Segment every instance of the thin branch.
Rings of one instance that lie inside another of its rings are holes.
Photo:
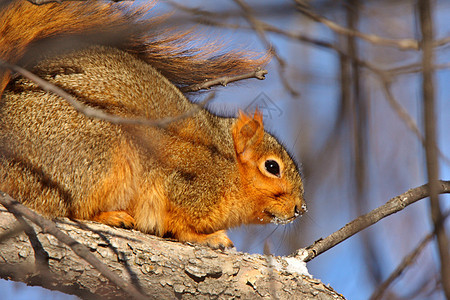
[[[371,296],[370,299],[375,300],[382,299],[384,293],[389,287],[405,270],[408,267],[413,263],[428,243],[433,239],[434,233],[430,233],[425,237],[413,251],[403,258],[401,262],[393,272],[389,276],[384,282],[382,282]]]
[[[28,208],[16,201],[8,195],[6,193],[0,192],[0,203],[8,209],[8,211],[16,215],[25,217],[40,227],[41,227],[44,232],[52,235],[60,241],[71,248],[78,256],[86,261],[112,282],[122,289],[131,296],[136,299],[149,298],[149,296],[144,295],[133,286],[123,280],[92,254],[86,246],[79,243],[66,234],[59,230],[53,222],[44,218]]]
[[[392,108],[403,121],[410,130],[414,133],[421,143],[425,150],[426,147],[426,142],[424,137],[420,131],[419,127],[411,116],[394,97],[391,90],[391,83],[389,78],[383,75],[379,75],[383,90],[385,96]],[[436,144],[437,153],[446,163],[450,165],[450,158],[443,153],[440,148]]]
[[[414,120],[410,115],[395,98],[392,93],[391,88],[391,84],[390,80],[385,77],[381,76],[380,75],[380,79],[385,97],[392,108],[403,121],[406,125],[417,137],[425,148],[425,140],[418,126]]]
[[[265,76],[268,72],[267,70],[259,68],[258,67],[255,71],[240,75],[232,76],[226,76],[206,81],[202,83],[192,85],[179,89],[183,92],[195,92],[204,89],[208,89],[216,85],[220,85],[225,86],[230,83],[233,82],[245,79],[254,78],[261,80],[265,80]]]
[[[401,262],[396,268],[383,283],[378,286],[377,291],[376,289],[369,299],[373,300],[382,299],[382,297],[385,292],[394,281],[411,265],[412,265],[418,256],[423,250],[427,244],[431,241],[435,234],[436,233],[432,232],[425,236],[413,250],[407,255],[403,258]],[[443,220],[440,220],[443,222],[450,214],[448,211],[445,215]]]
[[[126,124],[139,125],[156,126],[160,126],[160,122],[146,119],[135,119],[123,118],[119,116],[109,114],[103,111],[86,105],[77,100],[77,99],[62,89],[56,86],[25,69],[22,68],[16,65],[10,64],[0,59],[0,65],[20,74],[26,78],[32,81],[44,90],[52,93],[64,99],[77,111],[90,118],[92,118],[104,120],[114,124]]]
[[[369,42],[375,45],[395,47],[401,50],[419,50],[419,45],[417,40],[411,39],[391,39],[380,37],[376,35],[370,34],[365,34],[358,31],[354,30],[341,26],[334,22],[309,10],[304,4],[303,1],[295,0],[298,4],[297,9],[302,13],[315,21],[323,24],[335,32],[340,34],[357,37]]]
[[[422,72],[422,64],[420,63],[412,63],[414,64],[410,64],[393,68],[385,70],[386,73],[391,74],[394,76],[405,74],[415,73]],[[448,69],[450,68],[450,63],[443,63],[439,64],[435,64],[433,65],[433,69],[437,70]]]
[[[351,57],[335,45],[326,41],[311,38],[301,33],[289,32],[276,27],[262,21],[258,20],[260,26],[266,31],[282,35],[286,37],[308,43],[323,48],[335,50],[342,58],[349,58],[376,75],[380,81],[386,98],[394,111],[406,125],[417,137],[423,146],[425,147],[425,140],[418,126],[414,120],[409,114],[395,98],[392,93],[391,86],[392,77],[398,74],[413,72],[420,72],[422,69],[420,64],[414,64],[393,69],[387,70],[383,70],[376,67],[372,64],[359,58]],[[238,25],[218,22],[214,20],[198,17],[199,22],[214,26],[224,27],[236,29],[251,29]],[[450,165],[450,158],[448,157],[438,148],[439,155],[446,163]],[[196,9],[192,9],[184,6],[177,5],[177,7],[186,11],[192,11],[194,13],[198,13]],[[438,69],[445,69],[450,68],[450,64],[441,64],[434,67]],[[201,11],[201,15],[207,15],[208,12]]]
[[[234,24],[223,22],[218,21],[219,16],[220,18],[224,14],[217,14],[212,12],[201,10],[202,9],[188,7],[175,2],[169,1],[170,4],[178,9],[191,14],[194,15],[194,20],[198,23],[205,25],[213,26],[222,28],[235,29],[254,30],[254,28],[250,26],[246,26],[238,24]],[[287,31],[277,27],[258,19],[258,25],[263,31],[268,32],[279,34],[287,37],[293,39],[297,40],[321,47],[326,48],[337,50],[336,46],[329,42],[311,37],[306,35],[301,32],[297,32]]]
[[[177,116],[164,119],[160,119],[159,122],[161,123],[160,126],[164,128],[170,124],[171,123],[179,121],[189,117],[192,116],[198,112],[204,107],[211,101],[215,98],[215,92],[211,92],[205,99],[198,103],[194,103],[195,105],[188,111],[184,113]]]
[[[397,48],[401,50],[420,50],[419,43],[416,39],[391,39],[382,37],[372,34],[367,34],[354,30],[344,27],[326,18],[315,13],[308,9],[304,2],[300,0],[294,0],[298,4],[297,9],[302,13],[315,21],[323,24],[335,32],[340,34],[357,37],[362,39],[372,44],[380,46],[386,46],[393,47]],[[450,37],[446,37],[436,41],[433,41],[432,45],[435,47],[438,47],[446,45],[450,42]]]
[[[285,76],[284,71],[285,71],[286,63],[278,54],[275,48],[272,44],[267,38],[264,29],[261,25],[260,21],[256,18],[254,16],[250,7],[242,0],[233,0],[242,10],[246,19],[257,34],[262,42],[266,48],[274,57],[278,62],[280,78],[285,88],[294,96],[298,96],[298,92],[293,89]]]
[[[444,46],[450,43],[450,37],[445,37],[447,38],[438,39],[440,40],[433,41],[433,46],[435,47],[439,47]]]
[[[308,256],[304,261],[309,261],[338,244],[364,229],[376,223],[380,220],[392,214],[400,211],[409,205],[429,196],[429,191],[428,184],[427,184],[411,189],[404,193],[389,200],[388,202],[366,214],[355,219],[327,237],[319,240],[306,248],[308,252]],[[450,181],[439,181],[438,189],[438,193],[450,193]],[[305,249],[298,249],[295,254],[302,253]]]
[[[359,63],[359,53],[358,40],[354,35],[342,36],[348,42],[346,47],[351,68],[350,76],[351,80],[351,87],[349,111],[350,115],[351,145],[352,154],[351,157],[353,170],[352,175],[355,197],[352,198],[358,216],[367,211],[368,199],[363,198],[367,190],[367,162],[368,146],[367,142],[368,130],[368,116],[369,107],[368,94],[363,91],[364,87],[361,67]],[[360,235],[362,250],[365,262],[365,266],[368,270],[369,277],[371,281],[371,285],[377,286],[381,281],[381,265],[380,258],[374,249],[375,242],[370,231],[363,231]],[[346,24],[350,30],[357,30],[359,21],[360,5],[359,0],[349,0],[346,6]]]
[[[380,69],[372,64],[360,58],[351,57],[337,46],[329,42],[309,37],[301,33],[286,31],[259,20],[258,19],[259,25],[265,30],[263,31],[272,32],[293,39],[308,43],[312,45],[336,51],[342,58],[349,58],[376,75],[380,81],[386,98],[394,111],[406,125],[417,137],[422,144],[425,145],[425,140],[418,126],[414,120],[409,114],[395,98],[392,93],[391,86],[392,77],[399,74],[414,72],[420,72],[422,69],[420,64],[414,64],[393,69],[385,70]],[[233,24],[223,23],[204,17],[195,17],[199,22],[209,25],[237,29],[251,29],[251,28]],[[450,165],[450,158],[448,157],[438,148],[439,155],[446,163]],[[433,66],[437,69],[445,69],[450,68],[450,64],[440,64]],[[192,11],[192,13],[197,13],[197,10],[179,5],[176,6],[179,8],[186,11]],[[202,16],[207,15],[208,12],[201,11],[200,15]]]
[[[361,66],[366,68],[377,76],[382,85],[383,91],[388,102],[399,117],[406,125],[416,136],[419,140],[425,149],[425,139],[420,131],[419,127],[414,120],[410,115],[395,98],[391,90],[391,86],[392,76],[389,71],[382,70],[376,67],[370,63],[362,60],[358,60]],[[436,148],[440,157],[448,164],[450,164],[450,158],[445,155],[436,144]]]
[[[36,5],[41,5],[51,3],[61,3],[65,0],[26,0],[29,2]]]
[[[418,12],[422,37],[422,46],[423,50],[422,57],[423,79],[422,84],[424,109],[425,143],[426,162],[430,194],[431,218],[433,222],[439,251],[442,286],[447,299],[450,299],[450,249],[444,224],[440,221],[443,217],[439,201],[438,190],[438,182],[439,170],[437,150],[437,128],[436,123],[434,81],[433,74],[434,74],[433,65],[434,58],[432,8],[431,0],[418,0]]]

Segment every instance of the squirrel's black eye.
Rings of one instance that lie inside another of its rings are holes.
[[[275,176],[280,177],[280,167],[278,163],[274,160],[268,160],[266,161],[265,162],[265,169],[270,173]]]

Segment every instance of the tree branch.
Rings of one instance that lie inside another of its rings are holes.
[[[381,37],[371,34],[365,34],[358,31],[347,28],[329,20],[322,16],[316,14],[307,8],[301,0],[295,0],[298,4],[297,9],[302,13],[315,21],[323,24],[335,32],[341,34],[360,38],[375,45],[395,47],[401,50],[418,50],[419,48],[418,41],[413,39],[390,39]]]
[[[191,85],[180,89],[183,92],[195,92],[204,89],[208,89],[216,85],[220,85],[225,86],[230,83],[233,82],[245,79],[254,78],[261,80],[265,80],[265,76],[268,72],[264,69],[258,68],[255,71],[240,75],[232,76],[226,76],[207,81],[203,82],[203,83]]]
[[[426,246],[432,239],[436,235],[433,231],[432,233],[427,234],[411,252],[403,258],[401,262],[396,268],[383,283],[378,286],[378,287],[371,296],[369,300],[375,300],[382,299],[383,295],[388,288],[409,266],[413,264],[413,263]],[[450,212],[447,212],[443,218],[442,223],[450,214]]]
[[[358,218],[352,221],[337,231],[325,238],[317,241],[304,249],[297,250],[294,256],[296,256],[306,250],[308,254],[304,261],[309,261],[338,244],[364,229],[376,223],[380,220],[392,214],[400,211],[409,205],[430,195],[428,185],[428,183],[419,187],[411,189],[404,193],[391,199],[385,204]],[[439,181],[437,193],[450,193],[450,181]]]
[[[278,54],[275,48],[272,44],[267,38],[263,27],[258,19],[254,15],[250,7],[245,1],[241,0],[233,0],[242,10],[247,21],[257,34],[259,38],[266,48],[268,52],[272,54],[276,60],[278,64],[279,68],[279,72],[280,78],[285,88],[294,96],[298,96],[300,94],[292,88],[286,77],[285,72],[286,62]]]
[[[214,250],[208,247],[174,242],[136,231],[116,228],[93,222],[76,222],[66,219],[51,221],[44,219],[34,219],[33,214],[23,213],[28,218],[32,218],[34,222],[40,224],[41,229],[33,225],[35,233],[35,239],[48,258],[46,267],[48,271],[45,275],[37,268],[33,250],[26,236],[22,234],[0,244],[0,277],[24,282],[28,284],[38,284],[50,289],[59,290],[86,298],[120,299],[131,297],[103,278],[104,270],[99,273],[88,264],[70,251],[68,244],[73,248],[85,247],[79,243],[88,245],[87,254],[108,265],[107,271],[121,278],[123,282],[132,282],[145,293],[157,299],[174,299],[180,297],[184,299],[214,298],[227,299],[265,299],[270,297],[278,299],[292,299],[292,295],[302,299],[343,299],[341,295],[318,280],[299,274],[297,266],[302,263],[295,258],[258,255],[251,255],[238,252],[232,249],[224,251]],[[0,234],[16,224],[14,216],[0,206]],[[28,208],[16,204],[9,205],[12,198],[2,193],[0,200],[16,213]],[[69,235],[78,242],[60,243],[61,235]],[[64,233],[54,233],[55,229]]]
[[[91,253],[89,249],[58,229],[53,222],[44,218],[13,199],[7,194],[0,192],[0,203],[8,209],[8,211],[19,217],[25,217],[37,225],[41,227],[44,233],[48,233],[54,236],[61,242],[70,247],[78,256],[82,258],[90,264],[102,274],[119,287],[129,295],[136,299],[149,298],[145,296],[132,285],[126,282],[121,278],[110,270],[110,269]]]

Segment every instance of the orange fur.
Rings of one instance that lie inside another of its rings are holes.
[[[54,38],[62,37],[67,38],[72,37],[90,45],[99,43],[114,46],[136,55],[157,69],[174,84],[184,86],[198,83],[223,76],[230,76],[249,72],[267,63],[270,57],[268,55],[258,58],[247,51],[229,51],[220,55],[220,47],[216,44],[199,45],[199,49],[187,49],[184,45],[194,40],[203,39],[188,32],[179,32],[175,30],[158,30],[158,24],[162,21],[162,17],[144,18],[145,14],[155,5],[153,1],[133,7],[133,3],[112,3],[108,1],[93,1],[53,3],[40,6],[33,5],[27,1],[16,0],[0,10],[0,59],[5,60],[10,63],[15,63],[24,58],[35,54],[31,47],[39,42]],[[39,52],[50,54],[60,48],[61,44],[53,45],[50,41],[39,48]],[[0,95],[9,80],[9,72],[4,71],[0,78]]]
[[[97,221],[102,219],[107,220],[109,215],[98,217],[103,212],[128,211],[131,203],[136,196],[136,192],[139,186],[139,179],[142,175],[142,169],[138,162],[139,162],[135,149],[129,145],[123,142],[116,147],[115,151],[112,155],[110,164],[110,168],[106,174],[94,187],[91,194],[86,196],[86,200],[80,203],[73,208],[71,217],[82,219],[91,219]],[[121,214],[118,214],[115,218],[119,218]],[[124,224],[131,223],[125,220]]]
[[[254,118],[252,118],[241,111],[239,111],[239,117],[236,123],[233,128],[233,134],[236,152],[243,158],[246,159],[250,157],[252,149],[254,150],[262,141],[264,134],[264,129],[262,121],[262,114],[257,110],[255,110]]]
[[[190,242],[208,245],[213,248],[226,247],[232,247],[233,244],[226,234],[226,231],[222,229],[223,225],[223,221],[227,219],[227,208],[223,206],[219,206],[215,208],[213,214],[207,218],[196,219],[181,208],[171,205],[164,220],[165,228],[167,229],[166,234],[169,234],[180,241],[186,242]]]
[[[232,243],[224,231],[228,228],[251,223],[290,222],[304,210],[302,182],[296,166],[283,147],[264,130],[262,114],[257,110],[252,117],[240,112],[237,119],[216,116],[203,109],[192,115],[162,128],[128,125],[114,125],[101,120],[87,118],[54,94],[44,92],[24,78],[11,80],[6,72],[0,79],[0,92],[4,91],[0,108],[0,179],[0,188],[24,203],[50,217],[68,217],[101,222],[109,225],[133,228],[160,236],[170,236],[180,241],[199,243],[217,247],[230,247]],[[155,119],[179,116],[194,107],[177,87],[223,76],[247,72],[267,62],[268,57],[254,59],[237,50],[219,56],[215,45],[207,45],[200,50],[184,48],[184,43],[193,35],[171,31],[161,36],[155,27],[160,20],[142,18],[153,4],[134,7],[129,4],[92,1],[35,6],[25,1],[14,1],[0,11],[0,58],[13,63],[34,64],[33,59],[37,59],[34,70],[50,82],[63,88],[88,105],[125,117]],[[53,53],[48,40],[55,38],[86,38],[99,37],[100,43],[108,46],[84,47],[64,54],[58,53],[42,61],[31,56],[38,46]],[[267,161],[275,162],[280,170],[278,175],[267,169]],[[114,39],[109,40],[116,32],[122,33]]]
[[[105,212],[101,212],[93,217],[92,220],[98,222],[106,224],[112,226],[126,228],[134,228],[135,226],[135,219],[126,212],[124,211],[107,211]]]
[[[292,219],[296,210],[302,210],[303,200],[300,194],[296,197],[286,197],[286,201],[273,201],[272,195],[291,195],[293,188],[293,183],[285,178],[273,178],[262,174],[260,165],[266,160],[279,154],[269,152],[263,145],[264,133],[262,119],[262,114],[256,110],[253,118],[239,111],[239,117],[232,130],[240,175],[242,179],[242,191],[246,194],[246,198],[256,199],[252,204],[253,214],[248,214],[245,223],[250,223],[259,224],[271,222],[275,216],[281,219]],[[284,169],[283,160],[279,161],[281,169]]]
[[[136,199],[130,204],[129,210],[136,221],[136,225],[135,228],[141,231],[153,234],[163,237],[167,230],[164,219],[166,215],[166,212],[169,201],[167,197],[163,183],[161,179],[157,177],[157,174],[150,173],[142,179],[140,192]]]

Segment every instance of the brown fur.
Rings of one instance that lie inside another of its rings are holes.
[[[111,225],[137,229],[145,232],[215,247],[233,245],[224,232],[227,228],[252,223],[261,224],[271,222],[288,223],[304,210],[303,189],[298,169],[284,148],[263,128],[262,115],[257,111],[253,117],[241,113],[237,119],[217,117],[204,109],[188,118],[172,123],[165,129],[141,126],[117,125],[85,117],[56,95],[45,92],[29,80],[4,76],[5,89],[0,102],[0,188],[25,204],[50,217],[67,217],[96,221]],[[241,73],[255,67],[260,61],[246,58],[236,52],[205,61],[211,50],[188,56],[178,42],[186,36],[179,34],[162,40],[152,39],[147,32],[133,31],[129,37],[116,41],[114,46],[93,46],[46,58],[37,62],[32,71],[76,96],[83,103],[123,117],[158,119],[177,116],[190,110],[194,106],[175,86],[198,82],[211,77]],[[24,1],[16,1],[0,13],[0,57],[11,62],[19,61],[35,42],[50,37],[103,31],[140,25],[138,29],[151,29],[152,20],[142,21],[139,9],[123,11],[125,6],[100,2],[55,4],[36,7]],[[266,167],[267,160],[278,162],[280,174],[271,174]],[[25,20],[20,29],[16,28],[21,20]]]
[[[37,49],[30,47],[50,38],[67,37],[73,36],[75,40],[91,44],[94,40],[96,44],[111,45],[133,54],[152,65],[173,83],[179,86],[190,85],[223,76],[229,76],[252,71],[257,67],[267,63],[269,56],[264,56],[258,59],[252,59],[255,55],[249,52],[230,51],[220,55],[220,46],[212,44],[202,46],[202,50],[188,49],[183,46],[190,41],[194,41],[197,37],[189,32],[178,32],[174,30],[158,30],[159,24],[164,18],[144,18],[145,14],[154,6],[153,0],[146,4],[142,4],[137,8],[132,8],[133,3],[126,2],[120,3],[112,3],[108,1],[93,1],[53,3],[41,6],[37,6],[25,1],[17,0],[0,10],[0,19],[2,23],[0,27],[0,58],[14,64],[23,58],[34,54]],[[39,47],[39,51],[46,53],[58,52],[50,41]],[[0,81],[0,93],[9,80],[9,75],[5,72]],[[61,47],[61,43],[57,43],[56,48]],[[28,29],[24,34],[23,28]]]

